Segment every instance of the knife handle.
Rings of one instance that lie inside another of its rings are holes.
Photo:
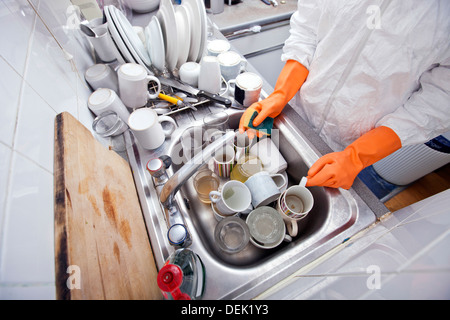
[[[205,91],[204,90],[200,90],[196,95],[200,97],[204,97],[210,100],[211,101],[218,102],[216,103],[222,104],[227,107],[230,107],[232,103],[230,99],[221,97],[221,96],[217,94],[213,94]]]

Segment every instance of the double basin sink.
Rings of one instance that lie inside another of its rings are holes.
[[[309,188],[314,197],[314,206],[306,218],[299,222],[299,234],[289,243],[285,242],[273,249],[261,249],[249,243],[243,251],[233,254],[222,251],[214,241],[214,232],[217,221],[214,216],[210,205],[202,203],[198,198],[190,177],[176,194],[175,198],[193,242],[189,247],[201,258],[205,268],[205,284],[204,299],[252,299],[315,260],[374,222],[377,218],[370,209],[352,189],[348,190],[314,187]],[[182,167],[183,163],[179,160],[180,136],[188,126],[201,125],[203,116],[211,112],[224,111],[219,106],[200,106],[196,112],[185,111],[173,116],[179,126],[160,148],[151,151],[143,149],[136,143],[128,151],[128,159],[132,169],[154,256],[159,270],[163,266],[165,261],[176,248],[169,244],[167,235],[168,225],[165,217],[164,208],[160,202],[159,193],[161,186],[156,186],[145,167],[148,160],[164,155],[170,155],[174,162],[167,171],[170,177]],[[288,163],[287,172],[289,185],[298,184],[301,178],[306,175],[309,167],[319,158],[320,154],[293,121],[283,113],[275,119],[273,140]],[[243,111],[235,109],[225,109],[229,116],[229,124],[231,128],[237,129]]]

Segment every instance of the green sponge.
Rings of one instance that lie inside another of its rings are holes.
[[[249,113],[251,116],[244,120],[244,127],[253,129],[263,134],[270,136],[273,125],[274,119],[270,117],[268,117],[259,125],[257,127],[253,126],[253,120],[257,117],[258,113],[255,109],[251,114]]]

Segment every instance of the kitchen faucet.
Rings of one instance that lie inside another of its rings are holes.
[[[168,235],[170,244],[175,246],[186,247],[191,244],[190,235],[178,205],[174,199],[175,195],[187,180],[202,166],[210,160],[219,149],[234,139],[235,133],[233,130],[227,132],[219,138],[216,139],[204,149],[193,157],[181,168],[173,175],[167,181],[161,191],[160,196],[160,201],[164,208],[169,230]]]

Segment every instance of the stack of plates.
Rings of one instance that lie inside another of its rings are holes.
[[[127,19],[120,10],[113,6],[105,6],[104,11],[108,29],[114,44],[114,54],[120,63],[137,63],[149,70],[151,66],[162,72],[166,70],[173,71],[177,69],[184,63],[188,61],[200,62],[205,50],[207,34],[207,22],[205,6],[202,0],[183,0],[181,5],[173,5],[171,0],[161,0],[158,12],[151,20],[145,29],[146,43],[142,42]]]

